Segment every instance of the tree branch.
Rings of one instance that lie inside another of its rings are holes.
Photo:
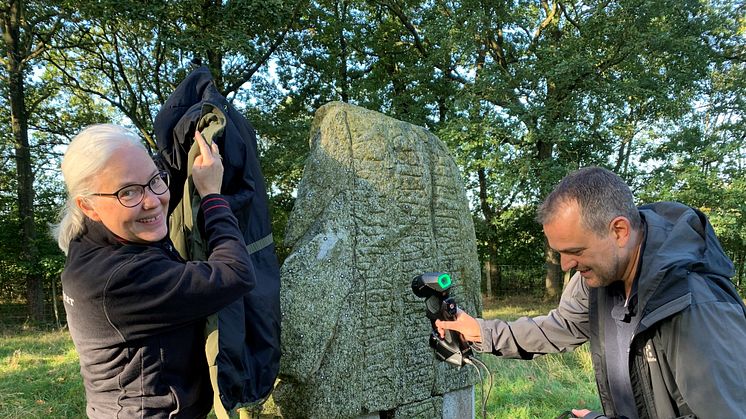
[[[529,51],[532,51],[538,43],[540,37],[543,32],[552,22],[555,18],[558,10],[558,3],[556,3],[550,8],[547,0],[541,0],[541,8],[545,11],[546,15],[545,19],[541,22],[539,26],[535,31],[531,41],[531,45],[529,47]]]
[[[263,56],[247,69],[243,73],[238,79],[225,88],[224,94],[234,93],[245,83],[250,80],[257,71],[262,67],[285,40],[287,34],[292,27],[300,13],[302,1],[297,2],[292,14],[287,24],[281,33],[275,39]]]

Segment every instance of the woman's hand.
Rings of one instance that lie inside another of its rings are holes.
[[[223,171],[222,158],[219,153],[218,145],[213,142],[209,147],[200,132],[195,130],[195,140],[198,144],[200,149],[200,154],[195,158],[192,169],[192,178],[195,186],[200,196],[206,196],[210,194],[216,194],[220,193],[222,182]]]

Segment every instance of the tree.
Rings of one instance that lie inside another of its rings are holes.
[[[746,117],[746,101],[744,95],[746,68],[746,41],[743,36],[746,26],[738,17],[743,15],[744,5],[720,2],[713,5],[709,15],[711,26],[706,35],[711,51],[707,75],[701,81],[702,89],[694,99],[694,104],[684,117],[660,130],[658,134],[649,136],[647,146],[641,156],[643,162],[655,167],[638,187],[642,198],[647,201],[673,200],[682,202],[700,209],[708,215],[726,251],[737,266],[736,282],[743,290],[744,266],[746,259],[746,223],[742,215],[746,212],[746,128],[743,123]]]
[[[152,131],[153,120],[161,105],[190,69],[189,62],[204,62],[210,68],[219,91],[228,97],[234,96],[268,61],[275,50],[284,40],[299,7],[296,3],[274,2],[270,8],[265,2],[247,1],[222,2],[213,0],[183,0],[167,4],[112,1],[78,4],[74,8],[75,16],[68,24],[74,27],[73,35],[62,41],[67,49],[49,57],[60,83],[76,94],[95,96],[109,104],[131,123],[151,146],[155,147]]]
[[[742,177],[740,157],[714,158],[719,153],[739,154],[742,138],[743,23],[736,18],[744,7],[724,2],[630,0],[493,2],[474,0],[424,2],[411,0],[316,0],[289,2],[179,0],[165,4],[130,0],[75,3],[63,0],[53,3],[64,20],[54,32],[56,17],[41,18],[52,7],[31,2],[39,40],[52,33],[59,35],[36,45],[56,45],[38,50],[25,69],[26,109],[34,108],[30,147],[40,149],[70,136],[86,123],[107,120],[134,125],[152,145],[152,119],[170,92],[189,70],[189,62],[198,57],[211,69],[222,92],[255,123],[258,133],[271,200],[275,233],[281,237],[307,150],[307,134],[314,111],[330,100],[350,102],[430,129],[449,145],[463,171],[479,234],[481,256],[491,267],[496,281],[496,266],[524,259],[526,264],[547,264],[546,295],[556,299],[562,278],[554,253],[541,244],[541,227],[530,221],[536,205],[558,180],[571,169],[590,164],[606,165],[624,177],[643,195],[653,196],[652,184],[683,191],[696,189],[698,194],[678,196],[711,205],[713,217],[738,230],[737,217],[714,214],[735,214]],[[708,187],[717,192],[720,202],[704,199]],[[27,185],[20,172],[6,185]],[[683,176],[674,180],[666,170],[650,171],[659,165]],[[723,241],[738,247],[740,238],[735,236]],[[4,148],[15,163],[16,148]],[[39,57],[49,64],[41,72]],[[8,72],[2,87],[11,86]],[[44,167],[43,156],[34,167]],[[689,186],[679,189],[683,177]]]
[[[500,215],[509,208],[526,204],[535,205],[568,170],[590,164],[610,165],[625,176],[633,150],[636,130],[649,122],[675,118],[684,112],[698,80],[707,68],[707,45],[701,38],[707,22],[697,19],[706,12],[699,2],[628,0],[593,2],[572,2],[554,1],[503,3],[475,1],[421,3],[391,0],[378,2],[401,23],[401,42],[410,45],[411,54],[419,54],[424,64],[455,84],[454,95],[443,101],[447,107],[447,121],[438,132],[461,156],[466,178],[474,182],[480,214],[492,229],[492,238],[503,234],[496,229]],[[548,298],[558,298],[562,278],[556,256],[547,246],[545,253],[548,269],[546,291]],[[492,247],[489,260],[500,259],[499,249]]]
[[[38,250],[36,244],[36,223],[34,207],[34,179],[33,164],[29,139],[29,117],[46,97],[41,93],[34,101],[28,101],[29,73],[42,54],[49,49],[52,36],[61,28],[61,19],[56,8],[36,2],[27,3],[21,0],[11,0],[0,11],[3,38],[2,49],[2,89],[10,108],[10,122],[14,152],[17,193],[17,218],[20,229],[20,245],[18,255],[25,265],[24,274],[26,286],[26,296],[29,307],[30,320],[34,323],[40,323],[44,317],[44,292],[38,264]]]
[[[156,147],[153,135],[153,119],[168,96],[191,68],[190,62],[203,62],[211,71],[218,89],[238,108],[246,113],[259,129],[260,153],[272,153],[271,141],[267,141],[263,131],[272,129],[264,120],[275,120],[274,109],[264,101],[273,101],[276,94],[268,66],[273,55],[292,30],[304,2],[259,2],[254,0],[225,2],[210,0],[180,0],[169,4],[113,1],[77,4],[67,1],[72,16],[67,24],[72,32],[58,42],[65,47],[47,55],[50,65],[46,73],[64,87],[68,94],[79,99],[93,98],[108,105],[114,111],[109,120],[133,125],[152,148]],[[283,165],[266,165],[265,176],[270,180],[289,176],[281,171]],[[280,193],[279,199],[271,199],[277,206],[279,219],[288,211],[287,193]],[[282,150],[274,155],[281,159],[284,155]],[[277,229],[285,229],[281,222]]]

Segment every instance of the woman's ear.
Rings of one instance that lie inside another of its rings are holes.
[[[76,205],[87,217],[94,221],[101,221],[101,218],[98,213],[92,205],[90,200],[85,197],[79,196],[75,198]]]

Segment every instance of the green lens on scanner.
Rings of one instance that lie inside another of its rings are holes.
[[[438,283],[440,287],[444,289],[450,286],[452,281],[450,275],[443,273],[445,274],[441,274],[438,278]]]

